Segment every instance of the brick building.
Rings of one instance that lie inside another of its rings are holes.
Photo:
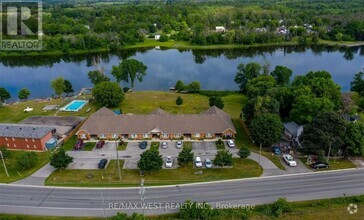
[[[41,151],[45,151],[46,147],[45,145],[47,141],[51,139],[55,130],[53,127],[40,126],[20,124],[0,124],[0,146],[4,146],[9,149],[20,150]]]

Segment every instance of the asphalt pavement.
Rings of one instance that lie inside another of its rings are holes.
[[[264,177],[208,183],[190,184],[175,186],[145,187],[145,201],[141,204],[140,192],[139,188],[64,188],[0,184],[0,213],[9,213],[60,216],[111,216],[119,212],[131,213],[136,212],[145,212],[145,214],[158,214],[178,212],[178,205],[188,199],[199,202],[207,202],[216,207],[221,204],[254,205],[273,202],[283,196],[289,201],[295,201],[330,198],[343,196],[360,195],[364,193],[364,169],[347,170],[322,172]]]

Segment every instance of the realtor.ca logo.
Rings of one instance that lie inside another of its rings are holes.
[[[0,0],[0,30],[1,34],[0,39],[0,50],[16,51],[23,50],[42,50],[42,38],[43,34],[42,27],[42,0],[25,0],[27,1],[17,0],[12,1],[10,0]]]

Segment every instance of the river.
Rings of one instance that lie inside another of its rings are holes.
[[[100,66],[104,67],[104,72],[113,79],[110,73],[113,65],[119,64],[120,60],[131,57],[141,61],[148,67],[147,74],[142,83],[136,82],[134,90],[168,90],[178,80],[182,80],[187,83],[196,80],[200,81],[204,90],[237,90],[238,86],[234,82],[237,64],[242,63],[255,62],[262,63],[269,62],[271,71],[277,65],[283,65],[292,69],[295,75],[305,74],[310,71],[325,70],[331,73],[335,82],[342,86],[342,91],[350,91],[350,82],[355,74],[364,68],[364,47],[341,48],[335,47],[317,47],[305,48],[297,47],[268,47],[243,49],[197,50],[157,49],[151,48],[147,49],[125,50],[117,54],[93,54],[72,56],[0,58],[0,87],[4,87],[11,93],[12,99],[16,99],[18,91],[22,88],[28,88],[31,92],[31,98],[40,97],[48,97],[52,95],[53,91],[50,85],[51,80],[59,76],[69,80],[73,85],[76,94],[81,88],[92,86],[87,74],[90,70],[96,69],[92,62],[96,57],[100,58]],[[122,81],[121,86],[129,86]]]

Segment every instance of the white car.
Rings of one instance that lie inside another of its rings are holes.
[[[164,149],[166,149],[168,147],[167,142],[162,142],[161,144],[161,148]]]
[[[173,160],[171,156],[168,156],[166,160],[165,166],[167,167],[165,168],[172,168],[173,164]]]
[[[283,158],[285,161],[289,166],[293,167],[297,166],[297,164],[293,157],[291,155],[287,154],[283,154]]]
[[[182,141],[177,141],[176,143],[176,147],[177,149],[181,149],[183,145]]]
[[[195,160],[195,167],[200,168],[202,167],[202,162],[200,157],[196,157]]]
[[[207,168],[212,168],[212,163],[210,159],[206,159],[205,162],[206,169]]]
[[[233,140],[228,140],[227,143],[227,145],[231,148],[235,147],[235,144]]]

